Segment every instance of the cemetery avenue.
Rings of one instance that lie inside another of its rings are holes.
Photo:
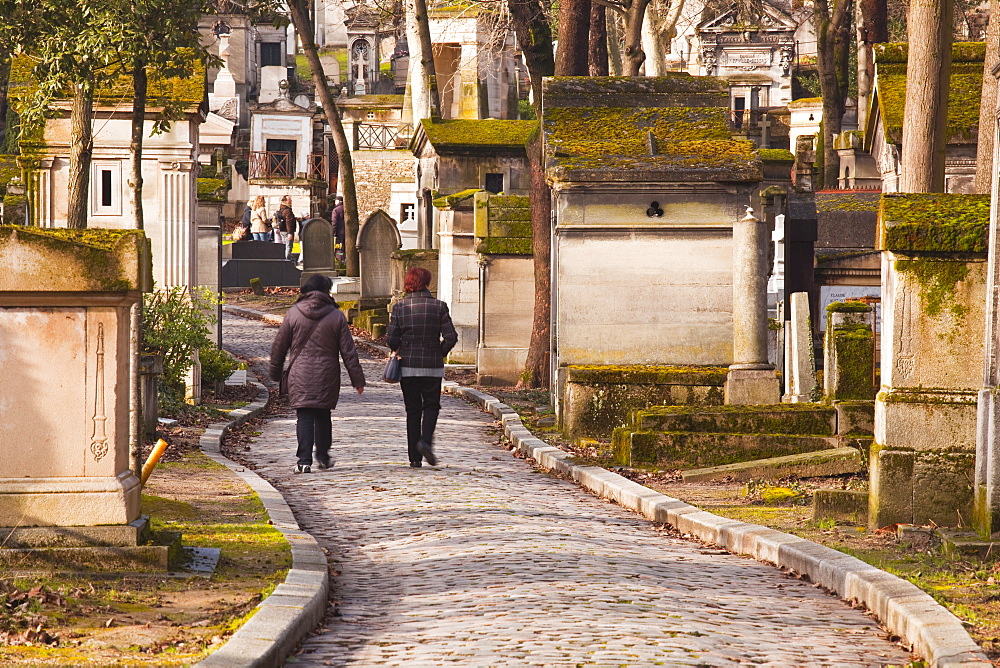
[[[318,539],[331,561],[331,613],[315,636],[305,641],[296,654],[296,665],[710,665],[902,665],[911,659],[868,616],[817,588],[762,564],[674,537],[632,513],[587,494],[572,483],[549,476],[501,448],[491,418],[455,397],[444,396],[437,446],[442,461],[439,467],[415,470],[406,467],[405,426],[398,388],[377,381],[382,362],[366,357],[362,360],[370,384],[363,397],[345,394],[334,414],[334,469],[309,475],[293,475],[295,428],[292,412],[271,416],[245,456],[283,494],[303,528]],[[275,329],[262,323],[225,315],[225,345],[246,359],[264,361]]]

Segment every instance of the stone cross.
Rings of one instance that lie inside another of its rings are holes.
[[[760,148],[769,148],[769,129],[773,124],[768,117],[768,113],[764,113],[757,125],[761,130],[761,143]]]

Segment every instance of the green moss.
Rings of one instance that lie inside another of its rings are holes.
[[[13,178],[21,176],[21,170],[16,161],[17,157],[13,155],[0,155],[0,194],[5,194],[7,185]]]
[[[811,97],[809,98],[802,98],[795,100],[786,105],[790,108],[794,108],[802,106],[810,106],[818,104],[822,104],[822,97]]]
[[[440,195],[433,200],[433,205],[438,208],[449,208],[463,201],[474,197],[476,193],[482,190],[478,188],[472,188],[448,195]]]
[[[138,245],[142,247],[146,244],[143,232],[134,230],[88,229],[78,230],[62,228],[42,228],[0,225],[0,247],[16,238],[19,243],[47,246],[67,259],[66,273],[74,272],[93,286],[94,290],[118,292],[138,289],[131,279],[123,277],[119,261],[118,250],[136,243],[133,238],[139,237]]]
[[[871,305],[861,301],[850,300],[842,302],[833,302],[826,307],[827,313],[871,313]]]
[[[985,42],[952,42],[952,63],[974,62],[983,63],[985,56]],[[883,43],[873,45],[876,60],[878,64],[893,63],[907,63],[908,55],[908,43]]]
[[[2,224],[7,225],[17,225],[22,226],[27,224],[26,215],[26,205],[28,200],[27,195],[5,195],[3,198],[3,215]]]
[[[198,178],[197,181],[199,201],[216,202],[226,202],[228,198],[229,183],[224,179],[212,178]]]
[[[986,253],[988,247],[990,200],[990,195],[938,194],[895,194],[883,196],[880,204],[879,237],[881,250],[903,251]]]
[[[777,433],[789,435],[830,437],[835,434],[836,410],[823,404],[800,403],[798,404],[699,406],[653,406],[635,411],[631,420],[632,428],[637,431],[659,431],[715,433]]]
[[[496,255],[533,255],[532,238],[519,238],[489,237],[478,240],[476,246],[476,252],[483,254]]]
[[[959,137],[967,141],[972,139],[974,128],[978,126],[982,82],[984,45],[980,42],[954,43],[952,53],[953,61],[949,83],[949,94],[947,118],[948,137]],[[885,129],[890,138],[897,143],[901,140],[905,105],[907,44],[883,44],[876,46],[876,83]]]
[[[718,106],[616,107],[568,107],[549,108],[545,113],[546,150],[550,160],[550,175],[557,179],[573,179],[567,172],[676,172],[684,178],[742,181],[760,179],[760,165],[751,142],[732,140],[728,127],[728,110]]]
[[[169,101],[189,103],[191,105],[199,105],[206,97],[206,70],[204,64],[200,62],[193,66],[191,77],[151,77],[148,83],[147,103],[150,108],[162,106]],[[34,74],[34,63],[29,57],[21,55],[11,61],[9,98],[16,101],[29,98],[36,94],[38,87]],[[94,105],[118,106],[124,100],[131,101],[133,90],[131,77],[122,75],[95,90]]]
[[[594,77],[586,76],[563,76],[547,79],[545,83],[545,97],[552,98],[586,99],[593,96],[610,95],[620,99],[626,98],[630,95],[665,94],[680,96],[687,94],[718,94],[725,95],[728,90],[728,83],[720,77],[696,76],[679,72],[670,72],[658,77],[643,77],[639,78],[620,76]]]
[[[473,120],[437,120],[423,119],[421,123],[431,145],[438,149],[445,147],[523,147],[537,127],[537,122],[533,121],[499,120],[495,119]]]
[[[718,367],[634,365],[572,365],[566,367],[567,382],[578,383],[674,384],[683,385],[716,385],[721,386],[725,383],[728,373],[728,367]]]
[[[408,260],[422,259],[433,260],[437,258],[438,254],[438,250],[434,249],[410,249],[406,250],[399,250],[393,251],[391,257],[395,259]]]
[[[857,323],[847,323],[828,329],[826,346],[832,346],[837,365],[836,384],[830,391],[829,400],[869,400],[874,398],[876,391],[873,381],[874,367],[874,334],[868,325]]]
[[[864,211],[877,212],[879,207],[879,193],[868,194],[850,193],[824,193],[816,195],[816,206],[817,212],[825,213],[840,212],[857,212]]]
[[[772,162],[795,162],[795,156],[790,151],[783,149],[758,149],[757,152],[758,157],[763,161]]]
[[[904,273],[911,274],[920,285],[920,294],[923,311],[929,318],[939,317],[946,308],[956,320],[956,327],[960,327],[968,308],[954,299],[955,286],[967,278],[969,271],[969,266],[966,262],[945,260],[934,258],[916,258],[896,260],[896,269]]]

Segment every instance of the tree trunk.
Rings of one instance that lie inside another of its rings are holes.
[[[591,0],[563,0],[559,8],[558,29],[559,38],[555,58],[555,76],[589,76],[589,50],[588,45],[590,29],[590,14]]]
[[[851,0],[837,0],[832,13],[826,0],[816,0],[814,16],[817,38],[817,64],[823,101],[823,112],[822,139],[824,151],[823,188],[836,188],[839,175],[839,157],[833,147],[833,139],[841,130],[842,119],[845,109],[847,82],[847,69]]]
[[[427,78],[423,68],[422,51],[420,43],[420,38],[414,12],[413,0],[408,0],[405,4],[405,26],[409,51],[408,84],[410,96],[412,122],[415,128],[420,120],[431,117],[429,95],[427,88]]]
[[[129,161],[130,175],[128,182],[129,188],[129,204],[135,223],[135,229],[144,230],[144,216],[142,199],[143,189],[143,180],[141,171],[148,83],[145,63],[140,59],[136,59],[133,65],[133,84],[134,88]]]
[[[986,44],[983,80],[980,108],[976,172],[974,182],[974,192],[981,194],[991,194],[992,184],[995,126],[996,128],[997,96],[998,82],[991,72],[1000,61],[1000,0],[990,0],[990,19],[987,27],[985,39]]]
[[[646,10],[646,14],[642,29],[641,40],[643,50],[645,57],[644,63],[646,76],[662,76],[665,68],[665,53],[658,33],[659,15],[657,2],[650,2]]]
[[[534,307],[532,329],[525,366],[518,387],[548,387],[550,381],[551,319],[551,191],[545,180],[542,131],[538,130],[526,146],[530,172],[530,203],[532,223],[532,238],[534,281]]]
[[[0,54],[0,150],[5,145],[6,139],[6,121],[7,113],[10,60],[10,55]]]
[[[607,32],[609,63],[609,68],[611,76],[623,76],[624,68],[621,43],[622,41],[621,15],[616,11],[606,12],[607,20]]]
[[[910,6],[908,20],[909,50],[907,64],[907,79],[902,142],[901,192],[930,193],[944,191],[944,162],[947,137],[947,109],[951,56],[953,0],[913,0]]]
[[[624,63],[626,76],[638,76],[646,55],[642,48],[642,27],[649,0],[633,0],[624,15]]]
[[[91,159],[93,150],[92,129],[93,91],[89,84],[74,85],[71,113],[71,129],[68,186],[68,202],[67,227],[71,229],[83,229],[87,227]]]
[[[351,150],[334,98],[328,87],[315,42],[310,37],[302,40],[302,46],[311,70],[318,98],[331,132],[338,158],[340,177],[343,188],[345,223],[345,258],[348,276],[359,276],[359,255],[356,245],[359,226],[359,216]],[[288,4],[294,25],[301,38],[314,34],[308,16],[308,12],[305,0],[290,0]]]
[[[526,147],[531,177],[529,196],[532,225],[533,251],[533,264],[535,283],[532,332],[525,367],[519,383],[519,387],[547,387],[549,383],[550,328],[551,310],[551,252],[551,192],[545,180],[542,133],[540,129]],[[541,120],[542,77],[554,75],[555,67],[552,46],[551,31],[540,0],[510,3],[512,23],[529,71],[536,115]]]
[[[426,0],[413,0],[414,6],[413,18],[416,24],[416,31],[419,38],[421,65],[426,81],[425,85],[427,92],[431,118],[442,118],[442,112],[434,62],[432,43],[430,34]]]
[[[589,45],[589,76],[609,76],[609,70],[608,45],[606,7],[592,1],[590,12]]]

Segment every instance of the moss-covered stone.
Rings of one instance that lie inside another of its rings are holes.
[[[723,390],[727,369],[718,367],[616,366],[567,366],[567,380],[564,396],[562,419],[562,429],[569,437],[608,437],[616,427],[631,425],[631,411],[659,405],[721,405],[724,399]]]
[[[528,238],[491,238],[479,239],[476,244],[476,252],[488,255],[533,255],[532,239]]]
[[[879,249],[893,251],[912,251],[942,253],[985,253],[988,247],[990,200],[990,195],[949,194],[887,194],[882,197],[879,210]]]
[[[728,372],[728,367],[624,365],[571,365],[566,368],[567,382],[574,383],[649,384],[719,386],[724,385]]]
[[[198,194],[198,200],[205,202],[226,202],[228,198],[229,183],[224,179],[214,178],[197,178]]]
[[[953,43],[951,74],[948,88],[947,135],[968,141],[974,137],[974,129],[978,126],[985,48],[982,42]],[[906,90],[906,67],[908,47],[905,43],[875,45],[876,69],[876,85],[886,133],[896,143],[901,142]]]
[[[766,162],[788,162],[790,163],[795,161],[795,156],[789,150],[781,149],[757,149],[757,154],[760,159]]]
[[[501,120],[494,119],[472,120],[435,120],[425,119],[420,122],[430,144],[436,149],[462,147],[523,147],[537,127],[537,121]]]
[[[839,444],[836,438],[786,435],[788,434],[738,434],[687,432],[617,432],[615,446],[616,462],[623,465],[653,465],[669,468],[703,468],[836,448]]]
[[[6,187],[9,182],[16,177],[19,178],[21,175],[21,170],[17,162],[17,156],[11,155],[0,155],[0,195],[6,194]]]
[[[5,225],[20,225],[22,226],[27,224],[27,195],[18,195],[8,194],[3,196],[3,218],[0,222]]]
[[[436,208],[443,209],[451,208],[460,203],[473,198],[481,189],[475,188],[463,190],[453,194],[445,195],[440,195],[433,200],[433,204]]]
[[[660,406],[637,410],[633,414],[631,428],[637,431],[700,432],[803,435],[818,436],[832,436],[836,434],[836,412],[833,408],[819,404],[798,403],[800,404],[705,406]]]
[[[815,198],[817,213],[864,212],[878,212],[880,199],[879,193],[817,193]]]
[[[873,400],[876,392],[873,381],[874,367],[874,333],[869,325],[861,323],[845,323],[827,328],[825,344],[832,353],[829,358],[835,366],[835,373],[826,383],[829,400]]]
[[[833,302],[826,307],[827,314],[838,313],[870,313],[872,309],[870,304],[860,301],[851,300],[840,302]]]
[[[970,268],[967,262],[945,259],[920,257],[911,259],[900,259],[895,262],[896,269],[901,272],[912,275],[919,284],[922,309],[927,316],[932,318],[939,317],[945,308],[956,321],[956,326],[960,326],[969,307],[954,299],[956,285],[968,277]]]
[[[149,275],[151,270],[145,237],[141,231],[97,229],[73,230],[63,228],[47,229],[3,225],[0,231],[0,291],[58,291],[123,292],[147,289],[151,282]]]
[[[854,524],[865,525],[867,521],[869,498],[869,492],[838,489],[820,489],[813,493],[812,520],[818,520],[829,519],[849,522]]]

